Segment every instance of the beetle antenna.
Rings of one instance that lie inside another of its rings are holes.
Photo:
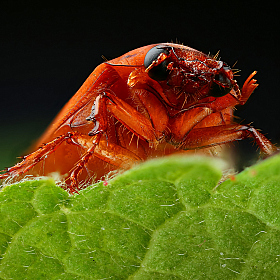
[[[117,66],[128,67],[141,67],[144,65],[136,65],[122,64],[117,64],[111,63],[107,61],[105,63],[113,66]]]

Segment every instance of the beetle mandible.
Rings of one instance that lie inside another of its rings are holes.
[[[233,110],[235,105],[244,105],[254,90],[258,86],[253,78],[256,72],[251,73],[240,90],[234,77],[232,69],[224,62],[194,49],[178,44],[162,43],[145,46],[129,52],[117,58],[100,64],[90,75],[78,91],[64,107],[37,143],[35,151],[24,157],[22,161],[12,167],[8,168],[0,175],[0,179],[21,175],[27,172],[34,174],[45,175],[55,171],[66,177],[68,191],[72,193],[78,191],[81,187],[81,181],[93,174],[96,180],[100,178],[110,171],[116,169],[127,169],[136,163],[153,157],[166,155],[187,150],[210,147],[247,138],[253,138],[264,154],[269,155],[278,150],[266,137],[250,125],[241,125],[233,121]]]

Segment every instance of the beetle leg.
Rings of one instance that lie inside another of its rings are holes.
[[[278,150],[266,137],[254,128],[249,126],[230,124],[226,125],[223,125],[211,127],[195,128],[188,133],[185,137],[180,147],[184,149],[194,149],[204,147],[202,148],[226,143],[238,140],[242,140],[248,138],[253,138],[262,151],[267,155],[270,155],[274,153]]]
[[[24,157],[23,160],[14,166],[6,169],[4,174],[0,174],[0,179],[4,179],[11,176],[12,177],[19,176],[29,171],[34,166],[41,161],[45,159],[59,147],[63,142],[67,141],[68,144],[73,144],[86,149],[86,152],[75,165],[71,172],[69,179],[71,183],[67,186],[71,194],[78,191],[78,176],[90,159],[95,156],[100,159],[120,168],[127,169],[137,162],[141,161],[141,158],[136,155],[132,152],[116,144],[109,143],[105,140],[100,140],[102,134],[100,133],[92,137],[90,137],[73,132],[62,135],[45,144],[32,153]]]
[[[108,163],[116,166],[119,168],[127,169],[142,159],[136,155],[132,152],[116,144],[108,142],[105,140],[100,140],[102,134],[97,134],[93,141],[92,138],[88,139],[84,137],[79,137],[77,140],[83,148],[88,147],[88,149],[84,155],[80,159],[76,164],[74,168],[71,170],[71,174],[69,178],[70,182],[69,189],[70,193],[77,192],[78,186],[78,177],[82,170],[92,157],[96,157]]]
[[[4,174],[0,174],[0,179],[2,179],[6,178],[10,176],[15,177],[13,176],[21,175],[27,172],[28,171],[39,162],[43,160],[49,156],[52,153],[65,141],[69,141],[71,143],[75,143],[69,139],[71,139],[76,137],[76,133],[67,133],[67,134],[59,136],[52,141],[49,142],[45,144],[40,147],[35,151],[26,156],[24,156],[22,161],[18,163],[14,166],[6,169]]]
[[[98,95],[94,102],[91,113],[86,119],[88,121],[93,121],[95,122],[95,126],[88,134],[89,136],[93,136],[97,134],[101,134],[105,132],[107,129],[108,125],[106,111],[106,102],[107,98],[105,93]]]
[[[69,190],[72,195],[74,192],[78,193],[78,177],[84,167],[88,162],[89,160],[93,155],[96,147],[99,143],[101,136],[102,135],[98,133],[92,140],[91,138],[90,144],[91,146],[75,165],[73,169],[71,170],[71,174],[69,178],[67,179],[70,179]],[[83,148],[85,144],[88,144],[88,141],[85,141],[85,137],[81,136],[76,139],[78,145],[80,144]],[[72,141],[74,140],[73,138]]]
[[[95,150],[100,141],[102,134],[98,132],[98,134],[96,134],[94,138],[89,141],[83,136],[76,139],[78,145],[82,146],[84,148],[89,147],[85,154],[84,154],[70,171],[71,173],[69,177],[65,180],[70,179],[69,190],[72,195],[74,192],[78,193],[79,186],[78,185],[78,177],[81,172],[90,159],[91,158],[93,157],[94,153]]]
[[[93,106],[91,115],[86,120],[95,122],[95,127],[87,134],[91,136],[98,134],[102,134],[107,131],[108,125],[107,121],[108,115],[108,111],[126,127],[132,132],[141,138],[152,142],[157,140],[156,139],[153,126],[150,120],[144,116],[128,104],[121,99],[107,92],[102,94],[97,97]]]
[[[172,118],[170,119],[169,124],[170,131],[172,131],[172,141],[179,142],[183,139],[184,135],[186,135],[191,129],[208,116],[213,112],[213,110],[209,108],[205,107],[200,107],[196,108],[191,109],[193,110],[183,111],[181,112],[176,115]]]
[[[144,85],[140,88],[132,89],[130,90],[133,100],[141,112],[141,114],[151,121],[157,139],[161,139],[163,135],[163,131],[165,131],[168,123],[169,119],[166,108],[160,100],[157,95],[158,91],[151,86]]]
[[[146,140],[150,142],[157,142],[157,138],[155,134],[155,130],[150,120],[135,109],[127,103],[121,99],[107,92],[101,96],[99,94],[100,99],[96,99],[97,101],[94,106],[95,106],[92,113],[88,118],[88,120],[95,120],[96,124],[94,129],[88,135],[94,135],[98,133],[102,133],[106,132],[107,127],[107,123],[108,111],[127,128],[137,136],[142,139]]]

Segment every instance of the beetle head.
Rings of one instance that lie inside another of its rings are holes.
[[[150,78],[158,82],[161,86],[164,94],[172,106],[179,106],[183,103],[187,105],[192,105],[202,99],[211,96],[215,98],[223,96],[229,93],[233,86],[233,74],[229,66],[213,57],[207,55],[194,49],[182,45],[172,44],[162,44],[154,47],[149,50],[146,55],[144,61],[145,72],[147,72]]]

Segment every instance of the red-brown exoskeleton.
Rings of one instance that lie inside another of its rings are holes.
[[[68,189],[72,193],[78,190],[81,181],[92,176],[98,179],[111,170],[130,168],[133,164],[150,158],[174,153],[180,151],[209,147],[247,138],[253,138],[262,151],[268,155],[274,153],[277,149],[268,139],[253,127],[234,123],[232,117],[233,108],[237,105],[243,105],[257,86],[256,82],[253,78],[256,72],[252,73],[245,82],[241,90],[233,76],[231,68],[222,61],[191,48],[176,44],[163,43],[145,46],[129,52],[118,58],[103,63],[94,70],[79,90],[64,107],[38,142],[34,152],[24,157],[21,162],[5,170],[0,179],[23,174],[27,172],[34,174],[45,175],[55,171],[65,176]]]

